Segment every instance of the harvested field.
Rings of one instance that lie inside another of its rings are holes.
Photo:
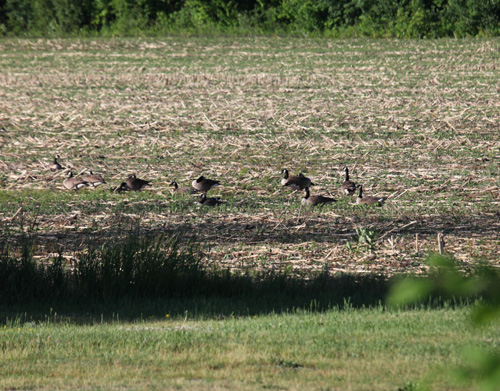
[[[419,41],[180,37],[157,39],[39,40],[0,39],[0,249],[26,232],[36,239],[40,258],[61,250],[68,259],[77,259],[82,243],[122,235],[128,231],[179,233],[204,245],[207,263],[238,269],[289,267],[298,273],[327,268],[331,271],[393,273],[422,271],[427,253],[438,251],[437,234],[444,235],[445,250],[467,265],[480,261],[499,264],[500,238],[500,39]],[[303,194],[280,187],[280,169],[288,168],[291,174],[304,173],[315,182],[310,193],[329,195],[340,200],[335,204],[311,210],[300,205]],[[202,174],[221,181],[222,185],[209,192],[221,197],[226,203],[216,208],[199,207],[191,195],[172,195],[171,180],[185,187]],[[383,208],[355,206],[355,198],[343,197],[340,192],[345,164],[366,194],[389,197]],[[104,176],[108,183],[100,188],[68,191],[61,186],[69,168],[78,175],[91,170]],[[130,174],[152,181],[153,186],[138,192],[111,192]],[[66,170],[48,170],[55,154]]]

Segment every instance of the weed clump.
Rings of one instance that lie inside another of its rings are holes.
[[[15,253],[6,249],[0,256],[0,301],[5,303],[37,301],[47,299],[86,301],[113,301],[126,297],[157,297],[191,293],[206,274],[200,262],[201,255],[198,249],[189,244],[181,245],[179,238],[175,237],[166,238],[162,236],[141,236],[133,234],[121,240],[110,240],[100,245],[91,243],[87,244],[78,259],[68,262],[62,257],[62,252],[51,258],[41,260],[34,258],[35,243],[26,240],[20,252]]]

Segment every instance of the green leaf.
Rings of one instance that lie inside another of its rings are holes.
[[[422,278],[406,278],[396,283],[391,289],[388,300],[388,304],[394,306],[402,306],[418,302],[430,293],[432,289],[432,285],[430,280]]]
[[[500,307],[492,305],[486,304],[481,304],[475,309],[473,313],[472,318],[473,323],[477,325],[484,324],[499,318],[500,316]]]

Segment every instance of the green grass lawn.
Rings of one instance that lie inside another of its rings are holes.
[[[212,390],[235,389],[253,390],[266,389],[299,390],[414,390],[431,382],[436,390],[468,390],[470,385],[456,385],[449,371],[459,364],[464,349],[471,346],[497,347],[500,335],[497,327],[486,327],[480,330],[471,328],[466,318],[470,309],[446,309],[401,311],[385,311],[380,308],[359,310],[332,310],[322,313],[301,312],[236,318],[230,315],[220,320],[194,319],[190,316],[172,318],[167,309],[164,315],[141,321],[99,323],[99,318],[86,325],[76,325],[66,321],[54,321],[54,316],[43,322],[9,322],[1,327],[0,333],[2,389],[153,389]]]

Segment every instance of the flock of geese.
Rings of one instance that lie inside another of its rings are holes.
[[[289,176],[289,173],[287,169],[283,169],[280,174],[285,175],[281,181],[282,186],[290,187],[299,190],[305,190],[305,195],[301,201],[302,205],[308,205],[313,206],[331,204],[337,201],[336,199],[321,195],[310,195],[309,187],[314,185],[310,179],[301,173],[296,176]],[[341,186],[341,191],[344,195],[353,196],[359,188],[358,195],[356,199],[356,204],[382,206],[388,198],[386,197],[363,196],[362,184],[356,184],[350,180],[348,167],[344,167],[345,175],[345,179]]]
[[[287,169],[283,169],[279,175],[283,175],[280,184],[284,187],[305,191],[305,194],[301,201],[301,205],[312,206],[317,206],[335,203],[337,200],[333,198],[321,195],[311,195],[309,188],[315,184],[310,179],[301,173],[296,176],[290,176]],[[207,206],[215,206],[225,203],[218,197],[207,197],[207,193],[213,188],[220,185],[219,181],[207,178],[202,175],[197,179],[193,180],[190,187],[179,187],[176,181],[170,183],[175,193],[182,194],[192,194],[201,193],[197,203]],[[345,179],[341,186],[341,191],[344,195],[353,196],[358,189],[358,195],[356,199],[356,204],[382,206],[388,197],[363,196],[363,188],[361,184],[357,184],[350,180],[348,167],[344,167],[345,175]],[[94,188],[107,183],[102,176],[96,175],[91,171],[87,174],[80,177],[74,177],[72,171],[68,171],[68,176],[63,182],[63,187],[69,190],[78,190],[84,187],[92,186]],[[151,182],[143,179],[137,178],[135,174],[130,174],[126,180],[113,190],[114,192],[131,191],[138,191],[151,184]],[[59,156],[55,156],[54,161],[48,168],[53,171],[64,169],[57,160]]]

